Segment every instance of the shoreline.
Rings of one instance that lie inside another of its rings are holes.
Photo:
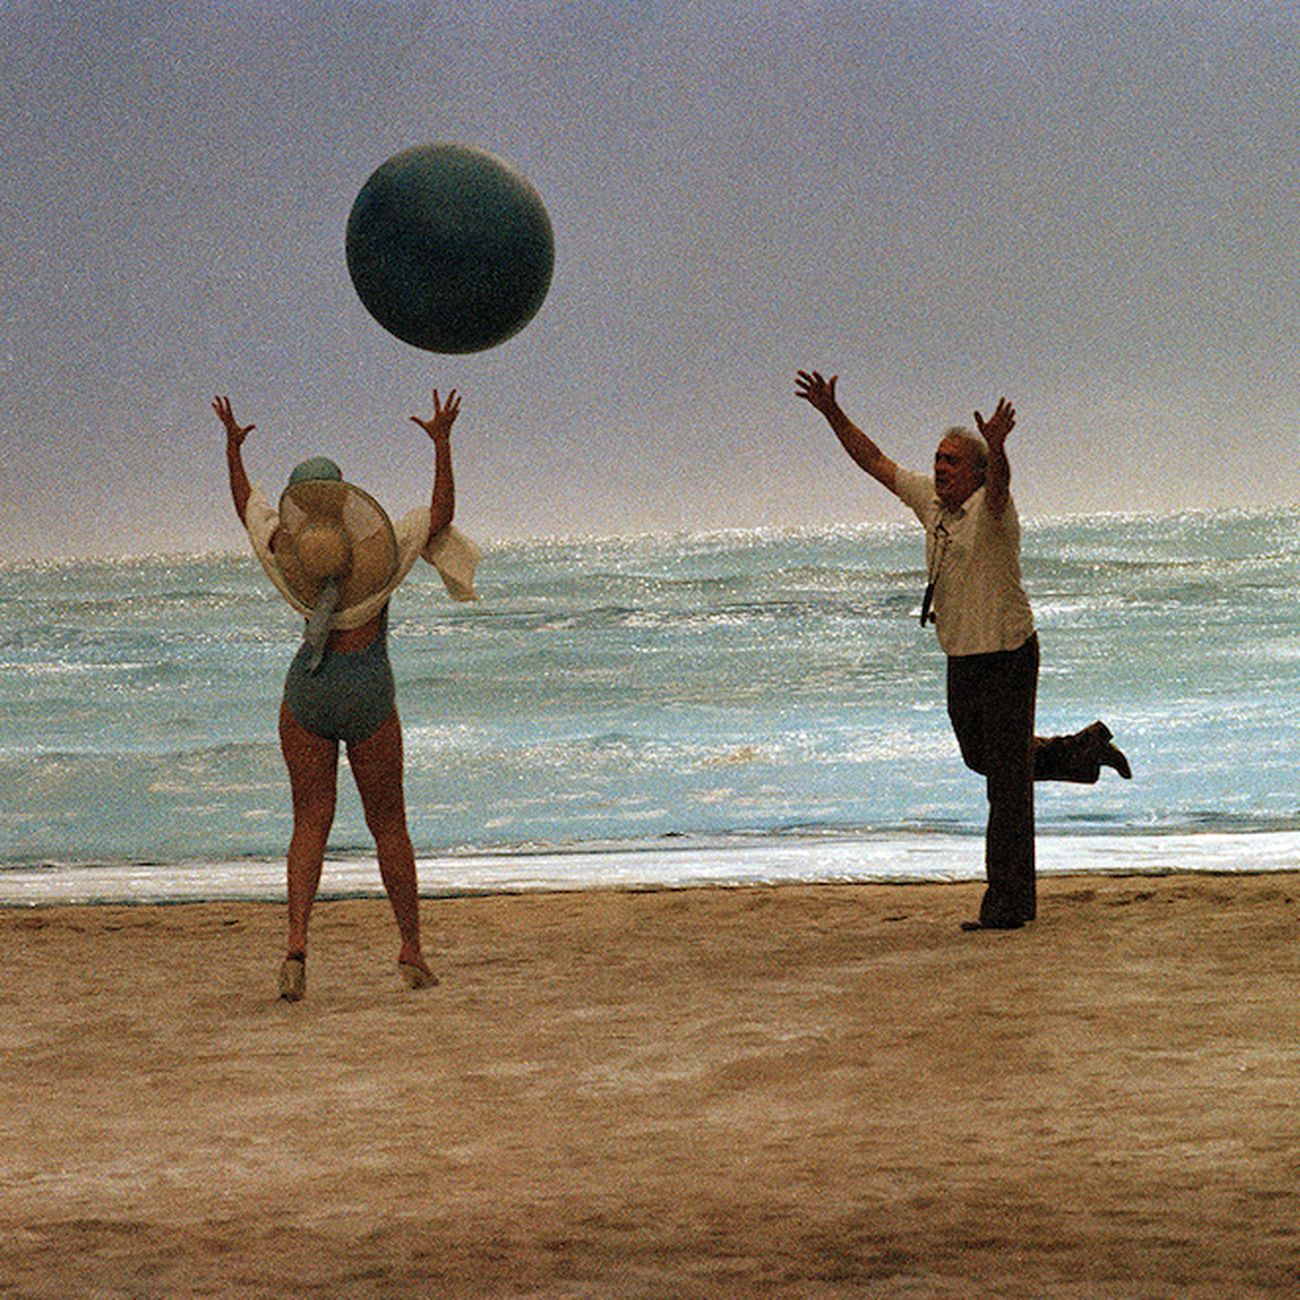
[[[1294,1136],[1300,871],[1047,876],[1040,884],[1040,920],[1019,932],[967,935],[957,928],[977,907],[980,884],[838,884],[528,892],[424,900],[426,948],[444,983],[420,994],[401,988],[388,905],[373,899],[321,903],[313,919],[307,999],[294,1005],[274,1001],[282,909],[259,902],[0,909],[6,1082],[0,1179],[0,1290],[16,1295],[591,1295],[1262,1296],[1287,1294],[1300,1272],[1300,1210]]]
[[[420,896],[430,898],[614,888],[736,887],[796,884],[978,883],[983,877],[982,834],[881,832],[839,836],[761,835],[685,843],[646,841],[418,856]],[[0,909],[12,907],[254,901],[279,902],[285,893],[282,857],[172,863],[47,864],[0,867]],[[1078,875],[1194,873],[1201,874],[1266,874],[1292,870],[1300,860],[1300,830],[1057,835],[1037,836],[1039,879]],[[327,856],[319,898],[323,900],[383,897],[374,852]]]
[[[943,880],[916,877],[895,879],[726,880],[708,879],[682,882],[485,885],[426,890],[422,885],[419,896],[422,905],[471,900],[566,897],[572,895],[684,893],[688,892],[746,890],[910,888],[931,887],[982,887],[984,882],[965,877]],[[280,897],[242,896],[233,895],[208,898],[165,897],[138,899],[112,897],[62,900],[11,901],[0,898],[0,916],[7,911],[26,913],[40,910],[120,908],[129,909],[232,906],[284,907],[283,889]],[[1040,890],[1044,881],[1149,880],[1187,876],[1199,879],[1224,879],[1290,877],[1300,873],[1300,868],[1279,866],[1232,868],[1205,867],[1192,870],[1179,867],[1152,867],[1073,869],[1037,873]],[[329,890],[322,885],[314,906],[342,903],[386,901],[381,882],[357,891]]]

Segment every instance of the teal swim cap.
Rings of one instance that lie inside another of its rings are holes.
[[[288,481],[290,486],[305,481],[330,480],[341,481],[343,476],[339,467],[330,459],[323,457],[314,457],[298,464],[292,471]]]

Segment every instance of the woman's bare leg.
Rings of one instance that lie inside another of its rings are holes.
[[[398,926],[402,941],[398,961],[433,975],[422,954],[417,879],[413,849],[407,826],[403,784],[403,737],[396,708],[378,730],[363,742],[348,745],[348,756],[369,828],[375,839],[381,877]]]
[[[337,783],[337,743],[314,735],[301,726],[282,703],[280,718],[280,741],[290,780],[294,819],[294,827],[287,858],[288,926],[288,954],[306,953],[309,914],[319,885],[327,841],[335,810]]]

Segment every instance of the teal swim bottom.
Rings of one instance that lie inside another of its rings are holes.
[[[303,644],[291,664],[285,682],[284,701],[291,715],[305,730],[320,738],[354,744],[369,738],[385,722],[395,707],[394,681],[388,656],[385,631],[381,631],[371,643],[358,651],[340,652],[327,649],[315,673],[308,668],[313,652],[311,645]]]

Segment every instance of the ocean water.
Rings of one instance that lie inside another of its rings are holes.
[[[454,605],[422,564],[393,600],[390,644],[405,732],[409,816],[424,892],[782,880],[963,879],[982,875],[983,783],[963,767],[943,709],[943,655],[915,618],[924,576],[919,528],[898,525],[505,543],[485,549],[477,605]],[[280,897],[291,809],[275,731],[280,688],[301,629],[248,554],[0,566],[0,903]],[[1043,646],[1037,729],[1047,735],[1106,718],[1135,768],[1131,783],[1107,772],[1097,786],[1037,786],[1041,870],[1264,870],[1300,866],[1300,535],[1296,510],[1078,517],[1025,522],[1022,560]],[[322,895],[378,893],[372,845],[345,767]]]

